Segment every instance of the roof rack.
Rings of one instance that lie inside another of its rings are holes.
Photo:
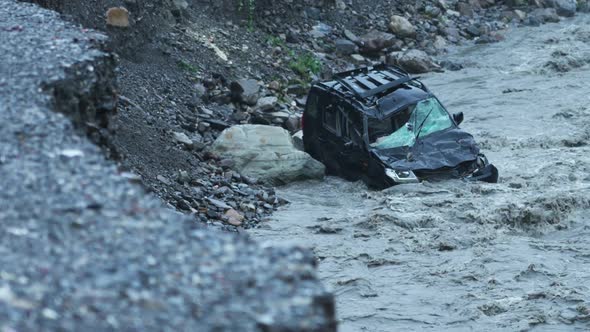
[[[339,73],[334,75],[334,79],[353,93],[359,98],[364,99],[371,97],[388,90],[402,85],[414,79],[409,74],[400,68],[382,64],[372,67],[364,67],[349,71]]]

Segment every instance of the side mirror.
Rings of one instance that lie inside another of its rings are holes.
[[[453,114],[453,119],[457,125],[460,125],[464,120],[464,113],[462,112],[457,113]]]

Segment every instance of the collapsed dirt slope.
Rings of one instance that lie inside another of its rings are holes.
[[[115,103],[113,57],[104,51],[105,36],[65,23],[53,12],[11,0],[0,0],[0,162],[0,331],[182,331],[335,331],[333,297],[324,290],[315,277],[315,262],[309,251],[295,248],[281,249],[260,246],[247,237],[206,229],[204,225],[163,206],[160,200],[145,193],[140,186],[129,182],[129,175],[122,174],[86,136],[86,127],[100,128],[101,113],[112,109]]]
[[[279,190],[293,204],[280,210],[259,229],[250,232],[270,244],[288,243],[312,247],[319,260],[320,275],[335,293],[341,331],[467,331],[587,331],[590,327],[590,273],[590,247],[587,240],[590,235],[590,111],[587,94],[590,80],[589,16],[583,17],[534,29],[526,28],[510,31],[505,41],[494,45],[460,48],[450,53],[450,58],[466,65],[463,71],[427,75],[422,79],[451,112],[465,112],[463,128],[474,135],[488,157],[500,169],[500,183],[492,184],[455,181],[397,186],[383,192],[367,191],[364,185],[333,178],[321,183],[301,183]]]

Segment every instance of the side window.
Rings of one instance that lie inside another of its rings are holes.
[[[331,104],[326,107],[323,113],[324,113],[323,122],[325,128],[329,131],[333,133],[333,134],[340,135],[339,117],[339,113],[340,113],[337,108],[333,105]]]
[[[343,138],[350,139],[350,129],[349,129],[351,125],[349,119],[348,112],[345,111],[342,107],[338,107],[339,112],[338,112],[340,124],[340,133]]]
[[[350,111],[348,114],[349,128],[348,130],[350,139],[355,143],[359,145],[363,145],[363,121],[362,117],[358,112],[354,111]]]
[[[319,97],[317,93],[318,92],[310,94],[310,95],[307,101],[306,106],[306,111],[309,115],[313,117],[317,117],[317,113]]]

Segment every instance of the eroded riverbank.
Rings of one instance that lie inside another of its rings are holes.
[[[449,58],[466,64],[462,71],[428,75],[422,79],[452,112],[464,112],[466,120],[463,126],[477,138],[489,159],[500,168],[501,182],[497,184],[450,182],[400,186],[381,192],[368,191],[364,185],[331,178],[323,182],[301,183],[279,189],[279,193],[293,203],[278,212],[261,229],[251,230],[252,235],[272,244],[295,244],[313,248],[318,258],[321,277],[336,294],[340,331],[451,330],[535,330],[542,331],[587,330],[590,326],[590,246],[587,241],[590,231],[588,212],[590,208],[590,118],[589,99],[590,17],[583,17],[537,28],[521,28],[508,33],[505,41],[492,45],[467,47],[453,52]]]

